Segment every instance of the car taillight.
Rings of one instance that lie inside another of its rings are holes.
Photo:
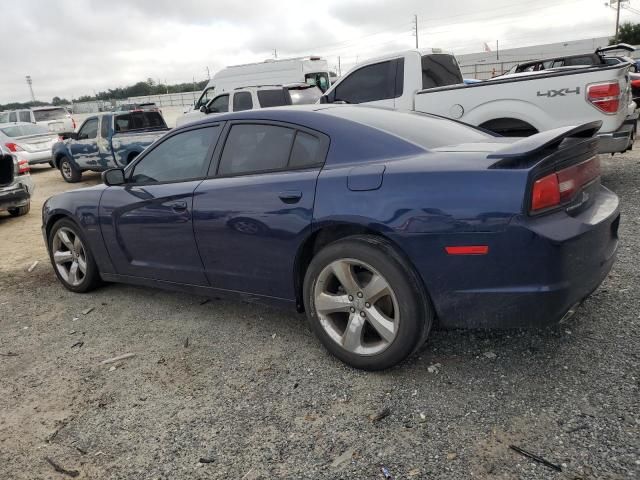
[[[537,212],[561,205],[570,201],[581,189],[584,186],[600,176],[600,162],[598,157],[592,157],[592,158],[576,165],[571,166],[545,176],[535,181],[533,185],[531,203],[531,212]]]
[[[23,149],[18,145],[14,143],[5,143],[5,146],[12,152],[16,152],[23,151]]]
[[[640,88],[640,79],[635,79],[630,81],[631,85],[634,88]]]
[[[595,84],[587,86],[587,100],[594,106],[603,112],[611,114],[615,113],[619,110],[621,91],[618,81],[599,84]]]
[[[28,161],[24,159],[19,159],[18,162],[18,174],[21,175],[28,174],[30,171],[30,167]]]

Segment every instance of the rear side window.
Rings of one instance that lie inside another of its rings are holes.
[[[29,111],[22,111],[20,112],[19,113],[19,121],[22,122],[31,122],[31,116]]]
[[[151,111],[144,111],[142,112],[133,112],[126,114],[116,115],[114,124],[115,124],[115,132],[124,132],[136,130],[155,128],[166,128],[166,125],[160,113]]]
[[[253,108],[252,97],[250,92],[238,92],[234,94],[233,101],[233,111],[238,111],[249,110]]]
[[[218,125],[212,127],[202,128],[179,133],[165,140],[150,151],[135,165],[131,180],[136,183],[175,182],[202,177],[209,163],[208,151],[212,144],[216,142],[222,128]]]
[[[404,59],[388,61],[362,67],[351,74],[340,83],[336,87],[333,101],[343,101],[353,104],[396,98],[402,95],[402,81],[397,82],[397,77],[403,74],[397,70],[403,71],[404,67]],[[398,88],[395,87],[398,82]]]
[[[322,163],[322,159],[320,158],[321,150],[321,143],[319,139],[314,136],[298,130],[296,134],[289,163],[289,168],[302,168],[315,165]]]
[[[271,125],[251,124],[238,124],[232,126],[227,138],[221,158],[218,170],[218,175],[229,175],[260,172],[283,169],[287,166],[295,131],[289,128]]]
[[[444,54],[429,54],[423,56],[421,61],[422,67],[422,85],[423,89],[464,83],[458,64],[452,55]]]
[[[263,108],[279,106],[290,105],[292,104],[291,99],[287,90],[283,88],[278,89],[266,90],[259,90],[257,94],[260,105]]]
[[[67,114],[66,110],[63,108],[52,108],[54,109],[35,110],[33,111],[34,117],[36,122],[43,121],[57,120],[66,118]]]

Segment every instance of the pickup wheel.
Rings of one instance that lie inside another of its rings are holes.
[[[75,168],[67,157],[63,157],[59,162],[59,166],[60,172],[64,180],[69,183],[76,183],[81,180],[82,172]]]
[[[366,370],[379,370],[388,368],[402,361],[424,344],[433,322],[434,314],[425,290],[413,269],[389,242],[376,236],[358,235],[339,240],[328,245],[315,255],[306,271],[303,289],[305,309],[312,328],[323,344],[333,355],[353,367]]]
[[[20,207],[10,208],[7,210],[10,215],[14,217],[25,215],[30,211],[30,202],[25,205]]]

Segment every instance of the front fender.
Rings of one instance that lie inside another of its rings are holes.
[[[54,144],[52,148],[52,156],[55,167],[59,169],[59,162],[62,157],[66,156],[73,162],[73,157],[69,149],[66,141],[62,141]]]
[[[49,198],[44,204],[42,213],[43,225],[43,232],[46,238],[55,222],[63,218],[68,218],[75,222],[85,235],[91,251],[101,273],[116,273],[107,251],[102,237],[101,222],[99,215],[99,205],[102,194],[107,187],[101,184],[92,187],[69,191]]]

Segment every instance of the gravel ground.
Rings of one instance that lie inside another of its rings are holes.
[[[0,218],[0,479],[72,478],[56,472],[46,458],[83,478],[144,479],[384,478],[381,465],[395,478],[448,479],[619,479],[640,478],[639,341],[640,328],[639,253],[640,153],[603,158],[604,183],[621,196],[623,213],[619,259],[601,288],[583,304],[570,323],[541,331],[436,331],[419,354],[395,369],[380,373],[356,372],[330,357],[311,335],[303,317],[291,312],[243,303],[217,300],[124,285],[110,285],[86,295],[71,294],[59,285],[48,262],[40,234],[40,207],[45,197],[68,188],[55,171],[42,168],[33,173],[39,188],[32,212],[25,218]],[[561,474],[508,449],[513,443],[563,467]],[[137,356],[102,366],[104,359],[131,352]],[[374,423],[368,416],[387,408],[390,415]],[[97,183],[98,175],[86,175],[86,184]],[[26,271],[38,259],[32,272]]]

